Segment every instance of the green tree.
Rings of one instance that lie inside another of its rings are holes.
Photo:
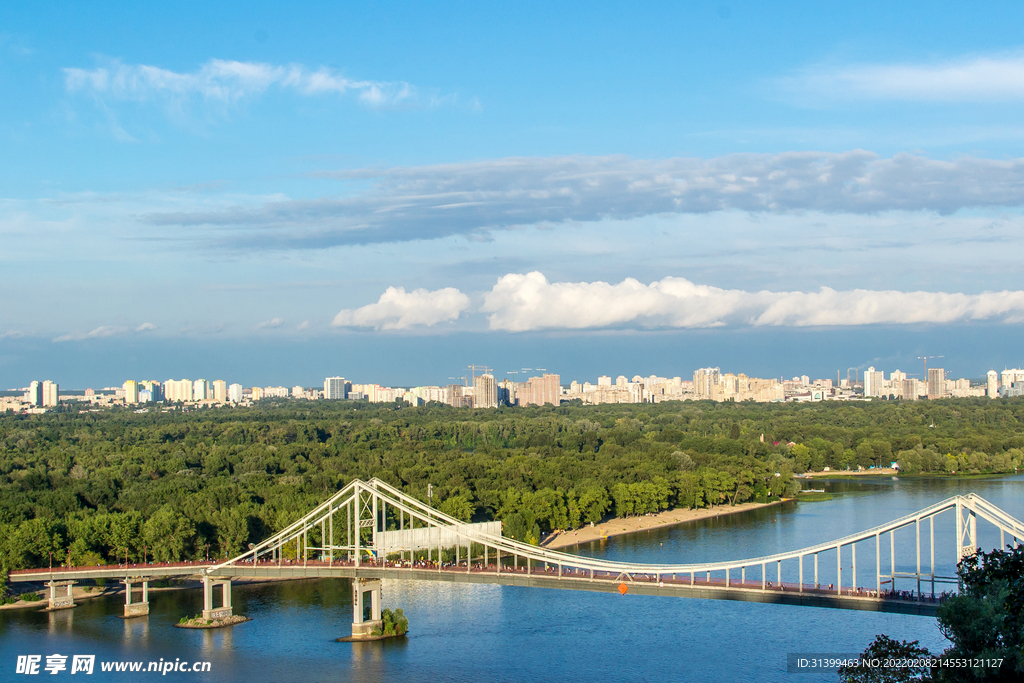
[[[878,666],[842,666],[838,671],[840,682],[845,683],[908,683],[916,681],[931,681],[929,668]],[[918,641],[897,641],[881,633],[860,656],[860,660],[875,660],[879,661],[930,658],[931,654],[927,649],[919,646]]]
[[[464,522],[468,522],[472,519],[475,509],[466,497],[462,495],[456,495],[446,498],[438,507],[439,511]]]

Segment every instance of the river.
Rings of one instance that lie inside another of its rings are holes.
[[[375,643],[335,643],[334,638],[350,634],[351,590],[346,580],[312,580],[234,587],[234,611],[254,620],[216,632],[173,628],[181,616],[197,614],[202,608],[200,590],[150,593],[151,615],[122,621],[119,597],[84,601],[76,609],[50,613],[27,610],[0,610],[0,680],[14,680],[17,655],[72,655],[96,655],[96,661],[210,661],[210,673],[168,673],[179,680],[246,682],[281,681],[427,682],[448,681],[749,681],[835,681],[835,674],[787,674],[787,653],[857,653],[880,632],[898,639],[916,640],[936,652],[946,646],[933,618],[776,605],[478,585],[385,581],[384,606],[402,607],[411,622],[408,638]],[[636,561],[695,562],[758,556],[799,548],[873,527],[959,493],[976,492],[1019,519],[1024,518],[1024,476],[965,479],[889,478],[813,481],[835,495],[831,501],[791,503],[606,540],[570,551]],[[951,573],[955,539],[936,526],[938,573]],[[158,674],[102,673],[98,665],[90,680],[154,679]],[[865,551],[857,583],[873,585],[874,557]],[[999,544],[999,536],[979,521],[979,542],[988,549]],[[897,570],[913,565],[912,532],[897,559]],[[821,583],[835,580],[834,560],[823,563]],[[784,569],[784,580],[795,580],[796,565]]]

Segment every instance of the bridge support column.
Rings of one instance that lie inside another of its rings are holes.
[[[148,586],[149,578],[137,578],[127,577],[121,581],[125,586],[125,603],[123,615],[125,619],[138,616],[144,616],[149,614],[148,591]],[[142,583],[142,598],[140,602],[132,602],[133,583]]]
[[[381,606],[381,580],[362,579],[356,578],[353,582],[353,612],[352,637],[356,639],[369,637],[374,630],[382,629]],[[364,596],[368,591],[371,596],[370,608],[371,616],[370,620],[364,620]]]
[[[231,579],[215,579],[208,576],[203,576],[204,608],[202,614],[203,618],[209,620],[219,619],[232,616],[233,612],[231,602]],[[221,589],[221,607],[214,608],[214,589],[218,587]]]
[[[48,610],[56,610],[73,608],[77,606],[73,601],[73,587],[77,582],[72,580],[66,581],[51,581],[47,583],[49,590]],[[58,595],[58,588],[66,587],[66,595]]]

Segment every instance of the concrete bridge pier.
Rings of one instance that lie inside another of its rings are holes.
[[[203,575],[204,607],[202,614],[203,618],[209,620],[219,619],[232,616],[233,612],[231,602],[231,579],[216,579]],[[221,596],[221,607],[214,607],[214,588],[220,588]]]
[[[125,586],[125,603],[123,615],[125,619],[138,616],[144,616],[149,614],[148,591],[148,583],[151,579],[147,577],[127,577],[121,581]],[[133,584],[142,583],[142,590],[141,601],[132,603]]]
[[[48,582],[49,591],[48,610],[56,610],[73,608],[77,606],[73,601],[73,586],[78,582],[73,580],[61,581],[54,581],[52,580]],[[66,595],[58,595],[58,587],[66,587]]]
[[[352,638],[357,639],[370,636],[372,631],[381,629],[383,624],[381,616],[381,581],[377,579],[366,579],[354,578],[353,583],[353,611]],[[370,607],[371,619],[364,621],[364,597],[366,593],[370,593]]]

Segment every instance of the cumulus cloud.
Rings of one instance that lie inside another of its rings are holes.
[[[193,99],[224,105],[234,104],[244,99],[260,95],[273,87],[309,96],[327,93],[342,95],[354,94],[360,103],[372,108],[384,108],[417,104],[419,95],[416,88],[408,83],[352,79],[326,67],[312,70],[300,65],[280,65],[212,59],[193,72],[179,72],[151,65],[127,64],[116,61],[90,69],[72,67],[63,69],[66,89],[71,93],[84,93],[105,100],[144,102],[159,101],[177,109]]]
[[[489,314],[490,329],[520,332],[534,330],[631,327],[648,328],[703,328],[727,325],[778,326],[848,326],[878,324],[947,323],[970,320],[998,319],[1007,322],[1024,322],[1024,291],[987,292],[975,295],[956,293],[855,290],[838,291],[825,287],[814,293],[731,290],[696,284],[683,278],[668,277],[647,285],[629,277],[617,285],[604,282],[551,283],[540,272],[504,275],[485,296],[482,311]]]
[[[801,97],[819,99],[852,100],[865,99],[952,102],[984,102],[1017,101],[1024,99],[1024,54],[1004,54],[995,56],[977,56],[929,63],[907,64],[866,64],[837,67],[818,66],[807,69],[796,75],[776,82],[783,88]]]
[[[124,333],[127,328],[116,326],[100,326],[88,332],[73,332],[58,337],[52,340],[56,342],[77,341],[90,339],[105,338]]]
[[[350,195],[303,200],[268,201],[261,205],[198,211],[154,212],[141,218],[156,226],[214,226],[223,245],[254,248],[310,248],[440,238],[453,235],[476,235],[533,224],[635,218],[658,214],[702,214],[727,210],[776,213],[811,210],[832,213],[868,214],[894,210],[948,213],[972,207],[1018,207],[1024,205],[1024,159],[997,160],[966,157],[944,162],[904,153],[886,159],[862,149],[842,153],[796,152],[777,154],[740,154],[708,159],[684,158],[641,160],[621,156],[599,157],[512,158],[442,165],[323,173],[319,175],[371,185]]]
[[[138,332],[157,330],[157,326],[150,322],[144,322],[138,326],[134,331]]]
[[[283,323],[283,318],[276,317],[269,320],[260,323],[256,325],[256,329],[268,329],[280,327]]]
[[[381,295],[378,302],[354,309],[344,309],[337,314],[332,323],[336,327],[367,327],[386,330],[398,330],[421,326],[432,326],[443,322],[454,321],[471,306],[469,297],[455,288],[445,288],[433,291],[418,289],[408,292],[402,287],[390,287]]]

